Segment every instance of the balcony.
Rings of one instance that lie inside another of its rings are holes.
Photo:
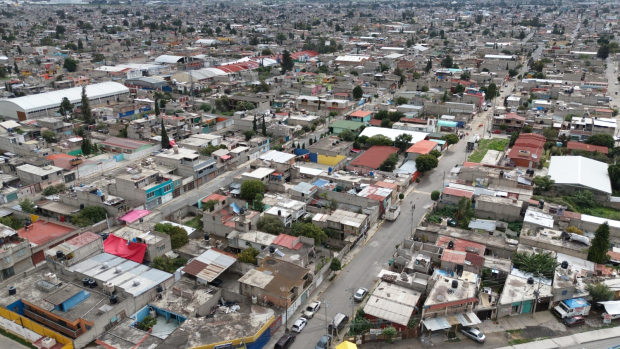
[[[24,308],[24,313],[27,317],[36,321],[41,324],[42,324],[52,329],[70,336],[73,338],[77,338],[83,333],[81,329],[74,330],[59,324],[53,321]]]

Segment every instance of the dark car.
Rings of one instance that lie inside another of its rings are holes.
[[[578,315],[570,317],[567,317],[565,320],[564,318],[564,323],[567,327],[571,327],[578,326],[585,324],[585,320],[582,316]]]
[[[484,343],[485,339],[485,335],[477,329],[472,327],[464,326],[460,331],[461,333],[467,337],[480,343]]]
[[[210,283],[209,281],[209,285],[211,285],[217,287],[222,287],[220,286],[224,283],[223,282],[221,279],[215,278],[217,279],[213,279]]]
[[[279,341],[275,344],[274,349],[286,349],[290,347],[295,340],[297,338],[291,334],[285,334],[278,340]]]
[[[332,336],[330,335],[323,335],[317,344],[316,343],[315,349],[325,349],[331,346],[332,338]]]

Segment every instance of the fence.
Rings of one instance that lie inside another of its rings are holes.
[[[38,335],[41,337],[47,337],[54,338],[57,343],[63,344],[62,349],[73,349],[73,343],[70,339],[59,334],[25,317],[15,313],[7,309],[0,308],[0,325],[6,330],[16,334],[28,340],[32,339]]]
[[[155,145],[137,152],[131,153],[132,154],[124,153],[123,155],[125,160],[134,160],[143,158],[151,155],[153,152],[161,150],[161,144],[155,144]]]

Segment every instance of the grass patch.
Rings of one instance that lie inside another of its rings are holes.
[[[508,342],[508,345],[513,345],[522,344],[526,343],[531,342],[534,340],[532,339],[521,338],[517,339],[511,340]]]
[[[203,225],[202,218],[203,217],[197,216],[184,223],[184,225],[194,228],[198,230],[203,230]]]
[[[507,330],[506,332],[510,334],[520,334],[522,333],[522,329],[516,329],[514,330]]]
[[[535,195],[531,199],[537,200],[542,199],[546,202],[549,202],[567,206],[567,210],[571,211],[603,218],[615,220],[620,220],[620,211],[609,207],[602,206],[598,206],[590,208],[582,207],[575,205],[570,201],[570,197],[567,196],[557,197]]]
[[[509,141],[508,139],[503,139],[494,138],[490,139],[481,139],[478,143],[478,148],[469,156],[468,160],[469,162],[480,163],[486,154],[488,150],[504,151]]]
[[[4,330],[0,328],[0,335],[2,335],[29,348],[34,349],[39,349],[31,343],[20,337]]]

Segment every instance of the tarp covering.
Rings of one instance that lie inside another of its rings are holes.
[[[128,241],[122,238],[118,237],[114,235],[109,235],[107,239],[104,242],[104,248],[105,252],[119,257],[125,258],[138,263],[142,263],[147,248],[146,244],[138,243],[133,242],[128,244]]]
[[[141,218],[146,216],[151,213],[150,211],[146,210],[133,210],[118,219],[129,223],[131,223]]]
[[[343,342],[337,346],[336,345],[336,349],[357,349],[357,345],[352,343],[348,341],[345,341]]]
[[[620,314],[620,301],[607,301],[603,302],[598,303],[604,305],[606,312],[611,315],[615,315]]]
[[[442,317],[440,318],[434,318],[423,320],[423,323],[426,328],[431,331],[435,331],[445,329],[451,328],[451,326],[446,319],[446,318]]]

